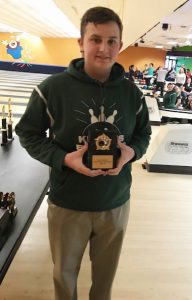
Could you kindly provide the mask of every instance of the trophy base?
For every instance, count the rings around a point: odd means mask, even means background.
[[[7,139],[7,141],[6,142],[2,142],[1,145],[2,147],[6,146],[11,143],[14,139],[14,138],[9,139],[11,138]]]
[[[8,138],[8,142],[12,142],[14,139],[14,137],[10,137],[8,136],[7,140]]]
[[[11,232],[13,224],[13,219],[8,210],[9,209],[4,209],[0,208],[0,251],[6,242]]]
[[[10,215],[7,209],[0,209],[0,251],[2,247],[6,240],[5,233],[7,226],[9,225]]]
[[[14,209],[10,211],[10,213],[11,217],[15,217],[18,211],[17,207],[14,207]]]

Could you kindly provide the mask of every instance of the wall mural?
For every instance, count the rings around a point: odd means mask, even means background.
[[[25,45],[24,40],[21,44],[21,37],[20,35],[18,36],[10,36],[10,39],[8,40],[3,40],[0,42],[5,48],[6,46],[6,51],[8,60],[11,58],[13,64],[17,63],[18,66],[23,67],[28,67],[32,66],[30,64],[31,57],[32,58],[30,49]]]

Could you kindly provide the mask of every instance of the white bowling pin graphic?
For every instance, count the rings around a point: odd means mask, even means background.
[[[94,114],[94,113],[93,109],[89,109],[89,112],[91,116],[91,124],[94,123],[98,122],[98,119],[97,118]]]
[[[117,114],[117,110],[114,110],[112,115],[109,116],[106,120],[106,122],[113,124],[115,119],[115,117]]]
[[[104,107],[105,106],[101,106],[100,109],[100,113],[99,120],[100,122],[104,122],[105,120]]]

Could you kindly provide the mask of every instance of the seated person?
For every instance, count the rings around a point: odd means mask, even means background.
[[[188,78],[192,76],[190,69],[187,68],[186,71],[186,78]]]
[[[181,104],[184,108],[186,106],[187,102],[187,98],[188,94],[185,90],[183,85],[180,87],[181,91]]]
[[[185,109],[190,110],[192,110],[192,94],[189,94],[187,97],[187,103],[185,107]]]
[[[192,89],[192,82],[190,81],[192,81],[190,77],[189,76],[186,80],[186,83],[184,85],[184,90],[187,94],[191,93]]]
[[[135,78],[140,79],[142,79],[143,76],[141,71],[136,67],[135,72]]]
[[[176,92],[174,88],[175,85],[172,83],[168,83],[167,88],[167,90],[163,97],[163,104],[164,108],[177,109],[177,105],[176,104],[177,100],[177,96]]]
[[[129,66],[129,72],[128,79],[133,82],[135,81],[135,67],[136,66],[133,65]]]
[[[176,85],[175,85],[174,89],[176,93],[177,97],[176,98],[176,105],[177,107],[181,105],[181,88]]]
[[[160,92],[155,90],[153,90],[152,95],[150,97],[155,99],[157,101],[158,107],[161,107],[162,106],[162,102],[160,100]]]

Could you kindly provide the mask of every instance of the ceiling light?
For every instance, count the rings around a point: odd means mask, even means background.
[[[18,37],[22,39],[23,37],[23,39],[27,39],[29,36],[29,34],[25,32],[22,32]]]
[[[167,44],[174,45],[178,44],[177,43],[177,41],[170,41],[168,42],[167,43]]]
[[[163,45],[156,45],[155,48],[163,48]]]

